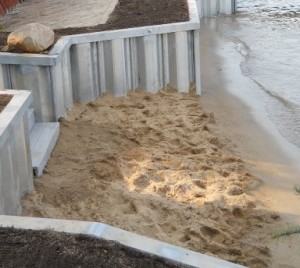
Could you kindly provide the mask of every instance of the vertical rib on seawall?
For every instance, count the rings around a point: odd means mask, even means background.
[[[30,151],[29,136],[28,121],[27,110],[23,116],[20,120],[19,124],[15,125],[14,129],[13,129],[11,138],[14,142],[13,141],[14,146],[12,150],[12,157],[14,160],[14,178],[18,183],[19,188],[19,192],[18,199],[21,200],[22,196],[29,191],[33,189],[33,175]]]
[[[11,88],[16,89],[26,89],[32,91],[33,97],[33,108],[35,109],[36,121],[39,122],[50,122],[55,120],[55,112],[53,100],[52,84],[53,82],[51,78],[51,67],[46,66],[24,65],[8,65],[10,76]]]
[[[116,39],[111,41],[112,50],[112,56],[111,60],[112,68],[112,73],[107,75],[112,75],[113,77],[113,86],[108,89],[114,91],[112,92],[114,96],[122,96],[126,95],[128,89],[127,85],[126,68],[129,66],[126,66],[125,51],[125,40],[123,39]]]
[[[199,17],[203,18],[204,17],[211,17],[215,16],[219,14],[229,15],[235,13],[236,1],[237,0],[196,0],[199,14]]]
[[[11,141],[8,139],[2,147],[0,151],[0,172],[1,170],[0,179],[0,188],[2,200],[3,204],[0,206],[4,210],[0,213],[7,215],[19,215],[21,211],[21,208],[19,200],[19,185],[15,179],[13,171],[14,167],[12,155]]]
[[[69,109],[73,106],[74,102],[73,89],[71,71],[70,53],[69,50],[63,51],[62,60],[55,65],[56,66],[51,66],[50,69],[51,78],[52,84],[51,82],[51,87],[53,98],[54,114],[54,118],[50,121],[57,121],[60,117],[64,117]]]
[[[195,74],[195,78],[196,94],[201,94],[201,75],[200,56],[200,30],[195,30],[194,33],[194,56],[195,68],[194,72]]]
[[[73,107],[74,101],[73,90],[72,79],[71,70],[70,51],[68,50],[67,49],[64,53],[61,64],[62,64],[62,81],[64,96],[64,104],[66,109],[69,109]]]
[[[156,35],[151,35],[137,38],[138,66],[139,83],[139,87],[145,89],[149,92],[154,93],[161,88],[158,86],[162,83],[159,83],[158,66],[158,50],[157,39]]]
[[[94,82],[93,75],[93,68],[95,68],[95,62],[97,59],[92,58],[92,52],[94,51],[94,47],[90,47],[92,43],[84,43],[80,44],[72,45],[70,51],[72,80],[74,101],[85,103],[95,99],[99,96],[99,90]]]
[[[234,14],[235,12],[235,1],[237,0],[217,0],[219,1],[218,4],[218,12],[219,14],[223,14],[227,15]]]
[[[189,91],[190,84],[189,75],[189,50],[193,50],[193,46],[189,47],[188,44],[188,37],[187,32],[177,32],[175,33],[176,45],[176,62],[177,60],[176,69],[176,74],[177,82],[175,86],[178,90],[179,92],[183,92],[188,93]],[[183,69],[182,66],[186,66]]]

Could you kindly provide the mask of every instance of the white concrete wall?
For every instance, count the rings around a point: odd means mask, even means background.
[[[217,16],[219,14],[227,15],[234,14],[236,9],[236,0],[196,0],[197,2],[198,10],[200,18]]]
[[[33,176],[29,141],[28,120],[27,111],[32,101],[32,96],[30,92],[26,91],[0,91],[0,93],[8,94],[12,94],[13,98],[3,111],[0,114],[0,214],[13,215],[18,215],[21,211],[20,201],[22,196],[33,188]]]
[[[189,0],[190,21],[186,22],[104,32],[67,36],[59,40],[48,55],[37,55],[0,53],[0,86],[13,89],[24,88],[32,90],[34,100],[33,105],[37,121],[44,122],[55,121],[66,114],[67,110],[72,107],[74,102],[89,102],[100,96],[103,92],[108,92],[116,96],[123,96],[130,90],[143,89],[149,92],[155,92],[170,84],[181,92],[188,92],[191,83],[195,83],[198,95],[201,90],[200,69],[199,34],[200,25],[197,7],[195,0]]]

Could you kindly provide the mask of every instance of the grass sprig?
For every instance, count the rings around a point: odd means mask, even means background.
[[[293,225],[295,226],[291,226],[284,228],[283,228],[277,231],[271,236],[273,238],[271,239],[276,239],[280,237],[287,236],[294,234],[300,234],[300,225]]]
[[[300,194],[300,185],[294,185],[294,191],[298,194]]]

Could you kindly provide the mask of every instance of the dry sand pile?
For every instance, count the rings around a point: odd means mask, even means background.
[[[249,192],[260,184],[259,180],[248,174],[241,159],[234,157],[229,149],[232,143],[217,132],[213,114],[204,113],[199,104],[199,97],[189,94],[185,94],[160,92],[154,95],[136,92],[122,98],[115,98],[107,96],[86,105],[77,105],[61,123],[61,136],[43,177],[35,181],[35,190],[23,198],[23,215],[98,221],[207,254],[213,255],[252,267],[270,267],[271,253],[266,246],[271,234],[278,226],[279,216],[263,209]]]

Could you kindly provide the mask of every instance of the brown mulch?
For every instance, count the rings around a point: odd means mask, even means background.
[[[175,262],[130,248],[113,241],[100,239],[95,237],[84,235],[77,235],[62,233],[58,233],[50,230],[42,231],[25,230],[10,228],[0,228],[0,267],[28,267],[32,268],[37,267],[49,268],[58,267],[62,267],[66,268],[70,267],[93,268],[99,267],[120,268],[125,267],[142,268],[183,267],[188,267]]]
[[[187,1],[188,0],[119,0],[119,2],[106,23],[107,24],[102,24],[92,27],[86,27],[72,28],[58,29],[54,30],[58,39],[61,36],[104,31],[137,27],[143,26],[156,25],[171,23],[189,21],[189,11]],[[6,45],[7,36],[9,35],[9,32],[0,32],[0,48]]]
[[[12,99],[12,95],[6,94],[0,94],[0,112],[4,111],[3,110],[10,101]]]

